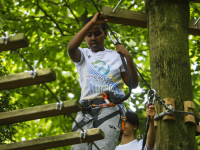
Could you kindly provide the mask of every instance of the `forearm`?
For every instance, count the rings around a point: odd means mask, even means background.
[[[76,35],[72,38],[68,44],[67,48],[68,52],[68,53],[70,57],[73,61],[76,61],[77,57],[77,54],[80,53],[78,49],[79,45],[80,46],[84,39],[87,34],[92,27],[94,26],[92,22],[88,22]]]
[[[148,150],[152,150],[154,146],[155,141],[156,133],[154,125],[154,122],[153,117],[150,121],[149,129],[147,135],[147,139],[146,143],[147,147]]]
[[[129,53],[124,57],[126,57],[127,63],[128,68],[132,82],[133,89],[134,87],[135,89],[138,85],[138,75],[134,64],[132,58],[130,54]]]

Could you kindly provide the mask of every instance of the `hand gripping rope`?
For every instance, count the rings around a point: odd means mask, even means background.
[[[137,139],[140,140],[142,137],[143,139],[142,150],[144,149],[146,143],[147,135],[149,129],[150,119],[150,115],[147,120],[147,116],[146,118],[146,122],[145,120],[146,125],[146,129],[144,137],[143,138],[142,133],[145,125],[144,123],[143,128]],[[148,106],[147,107],[151,106],[149,105],[154,105],[154,103],[157,98],[157,94],[155,90],[153,89],[152,89],[148,91],[147,96],[147,100]]]

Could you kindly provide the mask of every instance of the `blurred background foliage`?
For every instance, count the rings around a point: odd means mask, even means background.
[[[18,49],[35,69],[47,68],[51,68],[56,72],[57,80],[47,84],[54,93],[63,101],[68,101],[74,99],[79,99],[81,90],[78,81],[78,76],[74,64],[69,58],[67,54],[67,44],[76,33],[82,28],[84,19],[89,16],[94,15],[97,11],[90,0],[33,0],[29,1],[23,0],[0,0],[0,36],[3,36],[3,32],[13,35],[17,33],[25,33],[31,43],[28,48]],[[31,140],[36,138],[62,134],[71,131],[72,119],[61,116],[53,117],[24,122],[25,123],[15,124],[8,126],[0,126],[0,143],[3,144],[18,141]],[[108,23],[112,30],[119,33],[122,43],[129,51],[138,69],[146,81],[150,85],[151,76],[150,73],[148,33],[147,29],[130,26],[125,26],[118,24]],[[51,103],[55,103],[56,101],[45,87],[41,85],[35,85],[11,90],[0,91],[0,110],[1,112]],[[200,36],[195,36],[189,35],[189,46],[191,65],[191,70],[193,90],[193,99],[195,103],[195,110],[200,112],[200,101],[199,103],[200,92],[199,88],[200,84]],[[0,76],[18,73],[30,70],[26,64],[17,53],[9,51],[0,52]],[[139,78],[139,87],[132,91],[131,97],[125,103],[127,108],[137,112],[140,119],[140,129],[138,133],[141,131],[145,118],[145,109],[144,105],[148,88],[142,78]],[[144,0],[124,0],[119,7],[125,9],[134,11],[145,12],[145,4]],[[196,3],[190,3],[190,20],[197,20],[200,16],[200,4]],[[100,10],[102,6],[115,7],[119,1],[113,0],[94,0]],[[115,46],[108,37],[105,43],[105,47],[115,50]],[[70,146],[55,148],[57,150],[69,150]],[[85,41],[80,45],[85,48],[87,45]],[[199,147],[200,145],[200,138],[196,137]],[[128,88],[124,87],[127,94]]]

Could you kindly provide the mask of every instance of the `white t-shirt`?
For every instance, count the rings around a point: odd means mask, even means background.
[[[115,150],[141,150],[142,148],[143,140],[138,141],[137,139],[134,140],[126,144],[120,145],[117,146]],[[144,150],[147,150],[147,148],[145,145]]]
[[[124,83],[122,78],[121,77],[121,72],[125,72],[125,70],[121,60],[120,55],[115,51],[104,48],[106,49],[104,51],[94,52],[90,49],[86,48],[82,48],[78,47],[81,53],[81,58],[80,62],[76,63],[75,64],[76,67],[79,75],[79,82],[82,90],[81,91],[81,96],[80,100],[91,100],[95,98],[101,98],[103,93],[104,92],[108,90],[111,91],[115,92],[118,96],[119,97],[123,97],[124,95],[123,85]]]

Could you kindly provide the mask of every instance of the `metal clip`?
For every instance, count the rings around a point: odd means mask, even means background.
[[[30,78],[33,78],[34,79],[36,75],[36,70],[31,70],[30,73]]]
[[[7,33],[5,33],[5,36],[1,37],[2,39],[1,44],[5,44],[6,45],[9,39],[9,37]]]
[[[157,98],[157,94],[155,90],[154,89],[150,89],[152,90],[149,90],[147,94],[147,98],[148,104],[152,103],[150,104],[154,105],[154,103]],[[152,101],[151,103],[149,100],[149,96],[153,96]]]
[[[85,139],[86,135],[86,130],[82,131],[80,133],[80,138],[81,138]]]
[[[121,44],[121,39],[120,39],[118,34],[116,33],[118,32],[113,31],[111,32],[109,32],[109,36],[111,40],[115,45],[120,44]],[[117,39],[116,43],[115,40],[112,38],[111,33],[112,33],[117,36],[117,37],[116,41]]]
[[[59,102],[57,102],[56,105],[56,109],[57,109],[61,110],[63,106],[63,102],[61,101]]]

